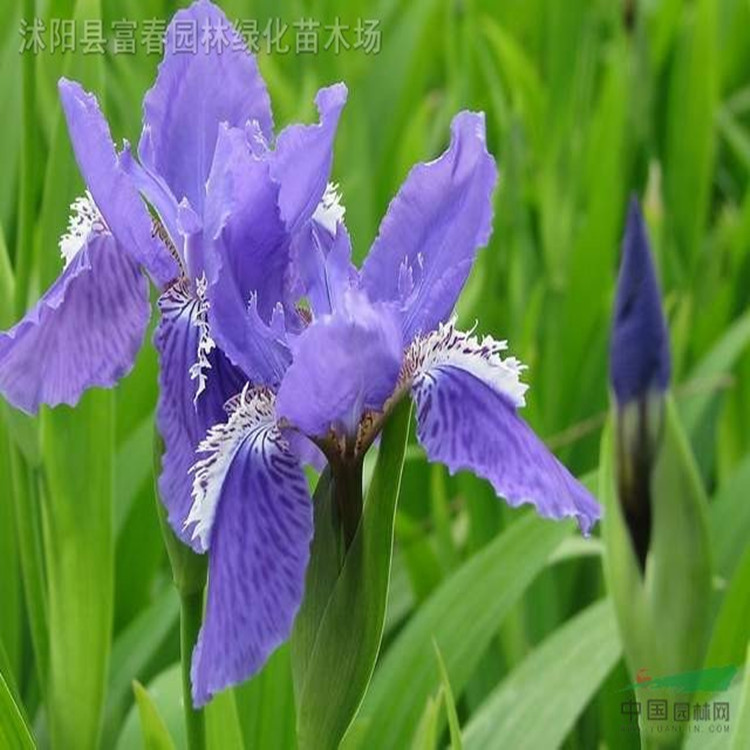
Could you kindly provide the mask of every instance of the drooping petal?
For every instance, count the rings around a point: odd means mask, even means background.
[[[398,377],[403,351],[399,318],[393,306],[381,303],[371,304],[361,292],[352,291],[345,296],[342,307],[333,314],[316,319],[293,343],[293,362],[287,371],[278,393],[277,410],[280,417],[285,417],[296,427],[309,435],[325,435],[331,426],[342,429],[349,435],[354,434],[361,417],[366,410],[380,410],[393,391]]]
[[[243,389],[245,379],[214,344],[208,327],[205,298],[200,290],[182,278],[167,290],[159,299],[161,317],[154,335],[154,342],[159,358],[159,396],[157,408],[157,425],[164,444],[161,471],[158,482],[161,499],[167,510],[170,523],[175,532],[185,543],[198,547],[184,527],[192,502],[192,478],[189,472],[195,461],[196,451],[208,428],[226,419],[224,403]]]
[[[418,437],[430,460],[443,462],[452,472],[466,469],[490,481],[494,489],[514,507],[523,503],[532,503],[541,516],[557,519],[575,517],[584,533],[588,533],[600,515],[599,506],[588,492],[553,455],[518,414],[516,409],[524,403],[525,386],[519,381],[520,364],[512,358],[502,359],[505,342],[497,342],[487,337],[481,340],[456,330],[451,321],[423,339],[418,339],[407,355],[407,366],[413,374],[412,395],[416,404]]]
[[[211,167],[219,125],[223,122],[242,128],[248,120],[256,120],[267,140],[271,139],[273,128],[270,100],[255,60],[242,46],[242,41],[222,11],[208,0],[200,0],[175,14],[166,32],[164,61],[160,64],[156,82],[144,98],[144,126],[139,145],[139,157],[144,167],[163,178],[178,202],[185,197],[200,216],[203,207],[206,181]]]
[[[610,348],[610,366],[612,386],[618,402],[622,405],[653,392],[664,392],[669,384],[671,368],[668,330],[661,303],[661,295],[652,257],[646,227],[637,201],[634,197],[630,205],[623,244],[621,270],[618,278],[614,320]]]
[[[340,115],[347,98],[347,88],[342,82],[319,91],[315,99],[321,121],[314,125],[291,124],[280,133],[274,152],[270,156],[272,177],[280,184],[279,204],[282,217],[290,233],[294,233],[311,217],[322,199],[329,179],[333,157],[333,145]]]
[[[73,256],[62,274],[25,317],[7,332],[0,332],[0,392],[10,403],[28,413],[35,413],[42,403],[52,406],[62,404],[75,405],[84,391],[91,387],[111,387],[131,369],[143,339],[150,315],[148,283],[135,262],[120,248],[111,233],[94,231],[90,234],[79,251]]]
[[[302,598],[312,532],[312,504],[303,471],[277,427],[273,407],[273,396],[266,389],[246,390],[236,401],[228,422],[212,428],[200,449],[206,455],[195,467],[195,503],[190,521],[203,545],[209,548],[209,581],[204,623],[193,656],[191,676],[195,706],[204,705],[216,692],[253,676],[279,644],[287,639]]]
[[[285,276],[289,260],[289,240],[277,209],[278,187],[270,178],[267,163],[254,157],[249,148],[244,130],[222,126],[217,142],[216,153],[208,186],[204,233],[204,262],[208,281],[209,315],[212,331],[217,343],[254,383],[277,385],[291,357],[286,345],[283,321],[278,320],[277,304],[284,299]]]
[[[58,86],[72,144],[81,173],[97,207],[123,251],[128,253],[148,271],[158,285],[164,286],[178,275],[178,265],[162,241],[153,233],[151,217],[132,180],[126,173],[115,150],[108,125],[94,96],[85,92],[79,84],[62,78]]]
[[[400,300],[403,308],[405,340],[409,341],[418,333],[428,333],[449,317],[472,266],[478,248],[486,244],[490,236],[492,215],[492,194],[497,178],[496,165],[486,149],[484,118],[482,114],[462,112],[453,119],[450,147],[439,159],[414,167],[397,195],[392,201],[362,270],[363,286],[373,300]]]

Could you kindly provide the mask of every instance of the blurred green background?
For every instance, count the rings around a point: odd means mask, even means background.
[[[259,54],[278,125],[315,118],[313,97],[319,86],[343,79],[351,92],[339,129],[333,174],[340,187],[358,262],[365,256],[386,206],[413,163],[435,156],[447,143],[450,118],[462,108],[486,111],[489,145],[501,168],[492,241],[481,253],[458,310],[462,322],[510,342],[511,352],[529,365],[527,420],[575,473],[593,483],[608,406],[607,353],[610,319],[625,211],[631,192],[641,197],[660,273],[671,331],[675,398],[711,500],[710,520],[715,557],[713,614],[726,622],[714,646],[726,664],[742,664],[750,631],[750,497],[750,2],[743,0],[398,0],[284,3],[221,1],[228,18],[287,23],[288,53]],[[629,681],[605,592],[599,540],[542,538],[522,512],[508,510],[482,481],[428,465],[413,440],[408,450],[399,508],[385,640],[375,678],[348,742],[365,747],[430,747],[451,742],[446,726],[454,705],[467,747],[634,747],[638,741],[620,710]],[[143,746],[131,680],[148,686],[144,712],[155,705],[178,747],[184,744],[180,707],[178,608],[155,512],[151,453],[156,386],[156,355],[150,344],[116,393],[89,393],[75,412],[64,408],[28,420],[0,404],[0,672],[43,746],[49,742],[47,709],[78,733],[81,748]],[[113,21],[169,18],[181,3],[129,0],[45,2],[3,2],[0,8],[0,87],[3,176],[0,183],[0,324],[5,329],[56,277],[62,266],[57,247],[72,199],[82,192],[55,89],[60,74],[75,78],[97,94],[117,139],[139,140],[142,95],[152,83],[160,55],[148,55],[137,40],[135,55],[19,51],[21,18],[44,20],[48,45],[53,19],[100,19],[109,38]],[[221,696],[209,709],[209,738],[215,747],[293,748],[295,724],[289,653],[285,646],[253,682]],[[380,52],[322,50],[336,16],[353,42],[358,18],[379,20]],[[305,17],[320,22],[318,54],[295,54],[295,23]],[[448,668],[442,678],[432,638]]]

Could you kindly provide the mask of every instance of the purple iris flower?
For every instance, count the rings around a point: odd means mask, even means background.
[[[184,542],[209,555],[209,579],[204,623],[192,661],[193,702],[202,706],[215,692],[250,677],[289,634],[301,601],[313,527],[312,503],[302,464],[327,459],[334,475],[360,463],[396,404],[407,396],[416,403],[418,436],[430,459],[483,476],[513,506],[529,502],[547,518],[575,517],[586,534],[599,516],[598,504],[544,446],[518,414],[526,392],[520,362],[504,355],[507,343],[459,331],[451,314],[479,249],[490,237],[496,166],[486,149],[484,116],[462,111],[452,122],[450,147],[436,160],[415,166],[389,207],[363,268],[354,267],[339,194],[329,182],[333,141],[347,91],[341,83],[318,92],[319,125],[290,125],[274,139],[269,97],[254,60],[240,45],[225,16],[207,0],[201,0],[172,19],[156,83],[144,101],[144,126],[136,159],[127,146],[118,154],[94,98],[73,83],[61,81],[60,90],[74,149],[90,194],[78,202],[62,248],[69,261],[61,277],[20,324],[0,336],[0,390],[11,403],[31,413],[41,404],[75,403],[88,386],[112,386],[132,365],[149,319],[147,276],[160,288],[160,319],[154,338],[160,365],[157,423],[165,444],[159,488],[173,528]],[[226,49],[191,55],[177,53],[175,23],[221,24],[231,43]]]

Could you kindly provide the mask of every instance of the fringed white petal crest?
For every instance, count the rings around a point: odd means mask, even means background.
[[[89,191],[87,189],[85,194],[75,199],[71,204],[67,230],[60,238],[59,245],[61,255],[65,262],[66,268],[83,247],[92,232],[106,230],[106,224]]]
[[[206,388],[207,376],[207,370],[212,369],[208,356],[215,347],[215,342],[211,336],[208,321],[208,311],[210,304],[206,296],[207,282],[205,273],[195,281],[195,289],[198,307],[196,313],[194,324],[199,328],[199,337],[197,351],[197,360],[191,367],[189,372],[191,380],[197,380],[198,384],[194,398],[195,404]]]
[[[514,357],[502,358],[501,353],[507,350],[507,341],[494,339],[490,336],[478,337],[473,334],[473,329],[464,333],[456,329],[456,318],[454,317],[429,334],[416,337],[407,351],[399,380],[400,387],[416,383],[426,377],[434,377],[440,369],[454,367],[468,372],[497,391],[507,396],[516,407],[525,406],[525,394],[529,386],[519,380],[525,366]]]
[[[229,417],[227,422],[217,424],[210,428],[206,436],[197,449],[197,454],[208,454],[196,462],[191,469],[193,476],[193,504],[185,522],[185,529],[194,524],[192,535],[194,539],[199,539],[203,550],[208,549],[211,533],[224,480],[237,453],[246,441],[252,441],[253,448],[264,454],[269,453],[271,447],[286,447],[276,420],[275,396],[268,388],[252,387],[248,383],[241,393],[228,401],[226,407]]]

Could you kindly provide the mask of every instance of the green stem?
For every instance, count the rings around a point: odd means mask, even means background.
[[[361,519],[363,506],[362,492],[363,488],[363,461],[361,457],[351,456],[332,465],[333,493],[335,504],[335,509],[343,536],[344,552],[348,551],[353,541]]]
[[[188,750],[205,750],[205,715],[203,709],[197,709],[193,707],[190,672],[192,655],[201,625],[203,604],[203,591],[181,594],[181,652],[182,674],[183,700]]]

